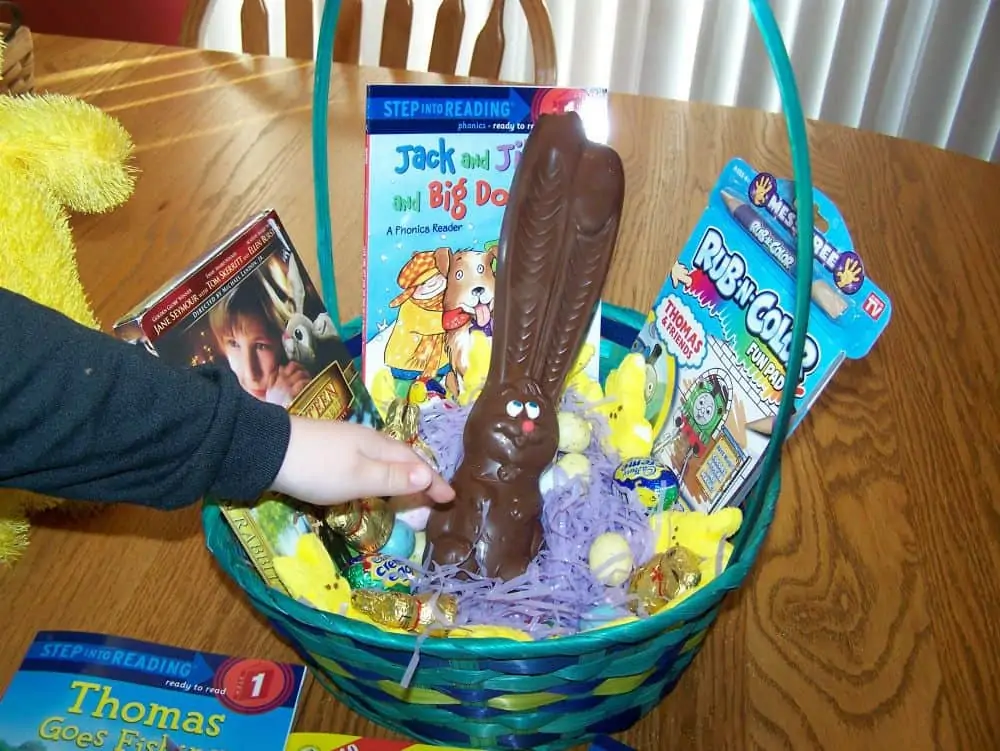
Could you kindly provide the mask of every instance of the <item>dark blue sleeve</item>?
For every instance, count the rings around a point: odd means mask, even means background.
[[[253,500],[271,484],[283,460],[290,433],[289,415],[282,407],[261,402],[244,391],[227,368],[182,369],[168,365],[141,348],[80,325],[63,315],[0,287],[0,486],[20,488],[69,499],[134,502],[168,509],[192,504],[207,494],[231,500]]]

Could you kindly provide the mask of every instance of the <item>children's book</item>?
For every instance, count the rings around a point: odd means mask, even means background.
[[[607,90],[487,85],[369,85],[367,97],[366,225],[362,369],[364,382],[376,399],[406,396],[412,384],[420,381],[431,394],[460,395],[474,331],[491,338],[497,247],[510,186],[527,137],[541,113],[578,112],[590,140],[606,144],[609,125]],[[597,309],[587,342],[600,351],[600,313]],[[589,376],[598,379],[598,357],[591,361]]]
[[[118,337],[144,347],[148,352],[177,367],[212,365],[230,368],[244,390],[262,401],[280,404],[291,413],[319,419],[346,420],[382,428],[382,420],[301,259],[275,210],[267,209],[249,218],[206,252],[197,262],[169,281],[114,324]],[[295,558],[305,537],[316,534],[321,525],[309,506],[286,497],[267,496],[250,505],[220,503],[220,508],[260,575],[270,586],[292,593],[275,571],[275,557]]]
[[[265,660],[192,651],[171,646],[94,633],[46,631],[38,633],[0,701],[0,749],[16,751],[57,751],[61,749],[105,749],[116,751],[245,751],[249,749],[282,749],[290,733],[303,686],[304,667]]]
[[[656,299],[632,348],[646,359],[646,415],[655,436],[653,456],[672,469],[679,479],[679,503],[688,508],[707,511],[742,502],[756,477],[785,388],[795,388],[795,409],[788,434],[795,430],[845,360],[866,357],[891,317],[891,301],[869,276],[839,210],[827,196],[814,189],[814,202],[819,214],[813,237],[813,280],[802,370],[789,379],[786,369],[790,357],[796,298],[797,226],[793,182],[756,170],[744,160],[734,159],[725,168],[709,198],[707,207]]]

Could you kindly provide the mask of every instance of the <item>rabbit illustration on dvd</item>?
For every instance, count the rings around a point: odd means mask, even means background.
[[[607,273],[617,237],[624,195],[623,169],[619,156],[611,148],[588,141],[578,114],[541,115],[528,140],[510,192],[499,241],[492,353],[485,383],[469,414],[463,436],[464,456],[452,480],[457,500],[433,508],[427,526],[428,559],[439,564],[457,564],[468,571],[508,580],[523,573],[542,545],[540,477],[556,456],[559,439],[557,413],[563,385],[586,335]]]
[[[289,299],[282,298],[267,280],[263,279],[264,285],[277,310],[287,322],[282,338],[282,343],[287,357],[308,367],[315,363],[317,343],[335,337],[336,329],[328,313],[322,312],[313,320],[304,314],[306,291],[303,279],[294,255],[289,256],[287,276],[291,295]]]

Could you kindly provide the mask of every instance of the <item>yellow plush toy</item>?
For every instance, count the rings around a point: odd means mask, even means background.
[[[131,138],[117,120],[84,101],[53,94],[25,96],[0,95],[0,285],[56,310],[89,327],[100,328],[80,281],[67,211],[94,213],[107,211],[126,201],[134,189],[134,171],[129,163],[133,148]],[[60,500],[17,491],[0,490],[0,564],[14,561],[27,542],[29,512],[57,506]],[[3,46],[0,42],[0,65],[3,57]]]

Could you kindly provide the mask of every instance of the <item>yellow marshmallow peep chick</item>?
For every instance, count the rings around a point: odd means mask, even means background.
[[[677,545],[687,548],[699,558],[700,580],[698,586],[686,591],[668,603],[667,607],[672,607],[716,578],[727,566],[733,551],[733,545],[729,540],[739,530],[743,518],[742,511],[736,507],[728,507],[709,513],[694,511],[666,511],[650,515],[648,522],[654,536],[656,553],[663,553]]]
[[[119,122],[96,107],[77,99],[55,94],[0,95],[0,285],[58,311],[91,329],[100,327],[80,280],[67,210],[88,213],[106,212],[125,202],[133,194],[135,171],[130,164],[133,148],[131,138]],[[60,500],[22,491],[0,490],[0,564],[14,562],[28,542],[28,513],[62,504]],[[2,67],[3,45],[0,41],[0,63]]]
[[[600,384],[589,377],[586,370],[596,352],[594,345],[588,343],[584,343],[566,379],[564,391],[571,390],[577,394],[586,404],[595,404],[605,398]]]
[[[463,389],[457,400],[463,406],[470,404],[478,395],[487,377],[491,356],[492,342],[482,331],[473,331],[470,337],[469,367],[463,378]],[[598,403],[604,396],[599,384],[587,376],[586,368],[595,354],[595,347],[586,342],[582,347],[572,368],[567,376],[564,391],[571,388],[587,403]]]
[[[619,366],[608,374],[605,385],[605,399],[597,409],[608,419],[609,431],[605,438],[605,450],[612,449],[617,452],[621,461],[649,456],[653,445],[653,433],[651,424],[645,417],[645,398],[646,370],[644,356],[640,353],[630,353],[624,357]]]
[[[318,535],[311,532],[299,536],[292,554],[275,556],[273,562],[275,572],[291,597],[319,610],[364,621],[374,625],[374,621],[354,607],[351,600],[351,588],[349,583],[337,570]],[[401,630],[378,626],[382,629],[406,633]]]

